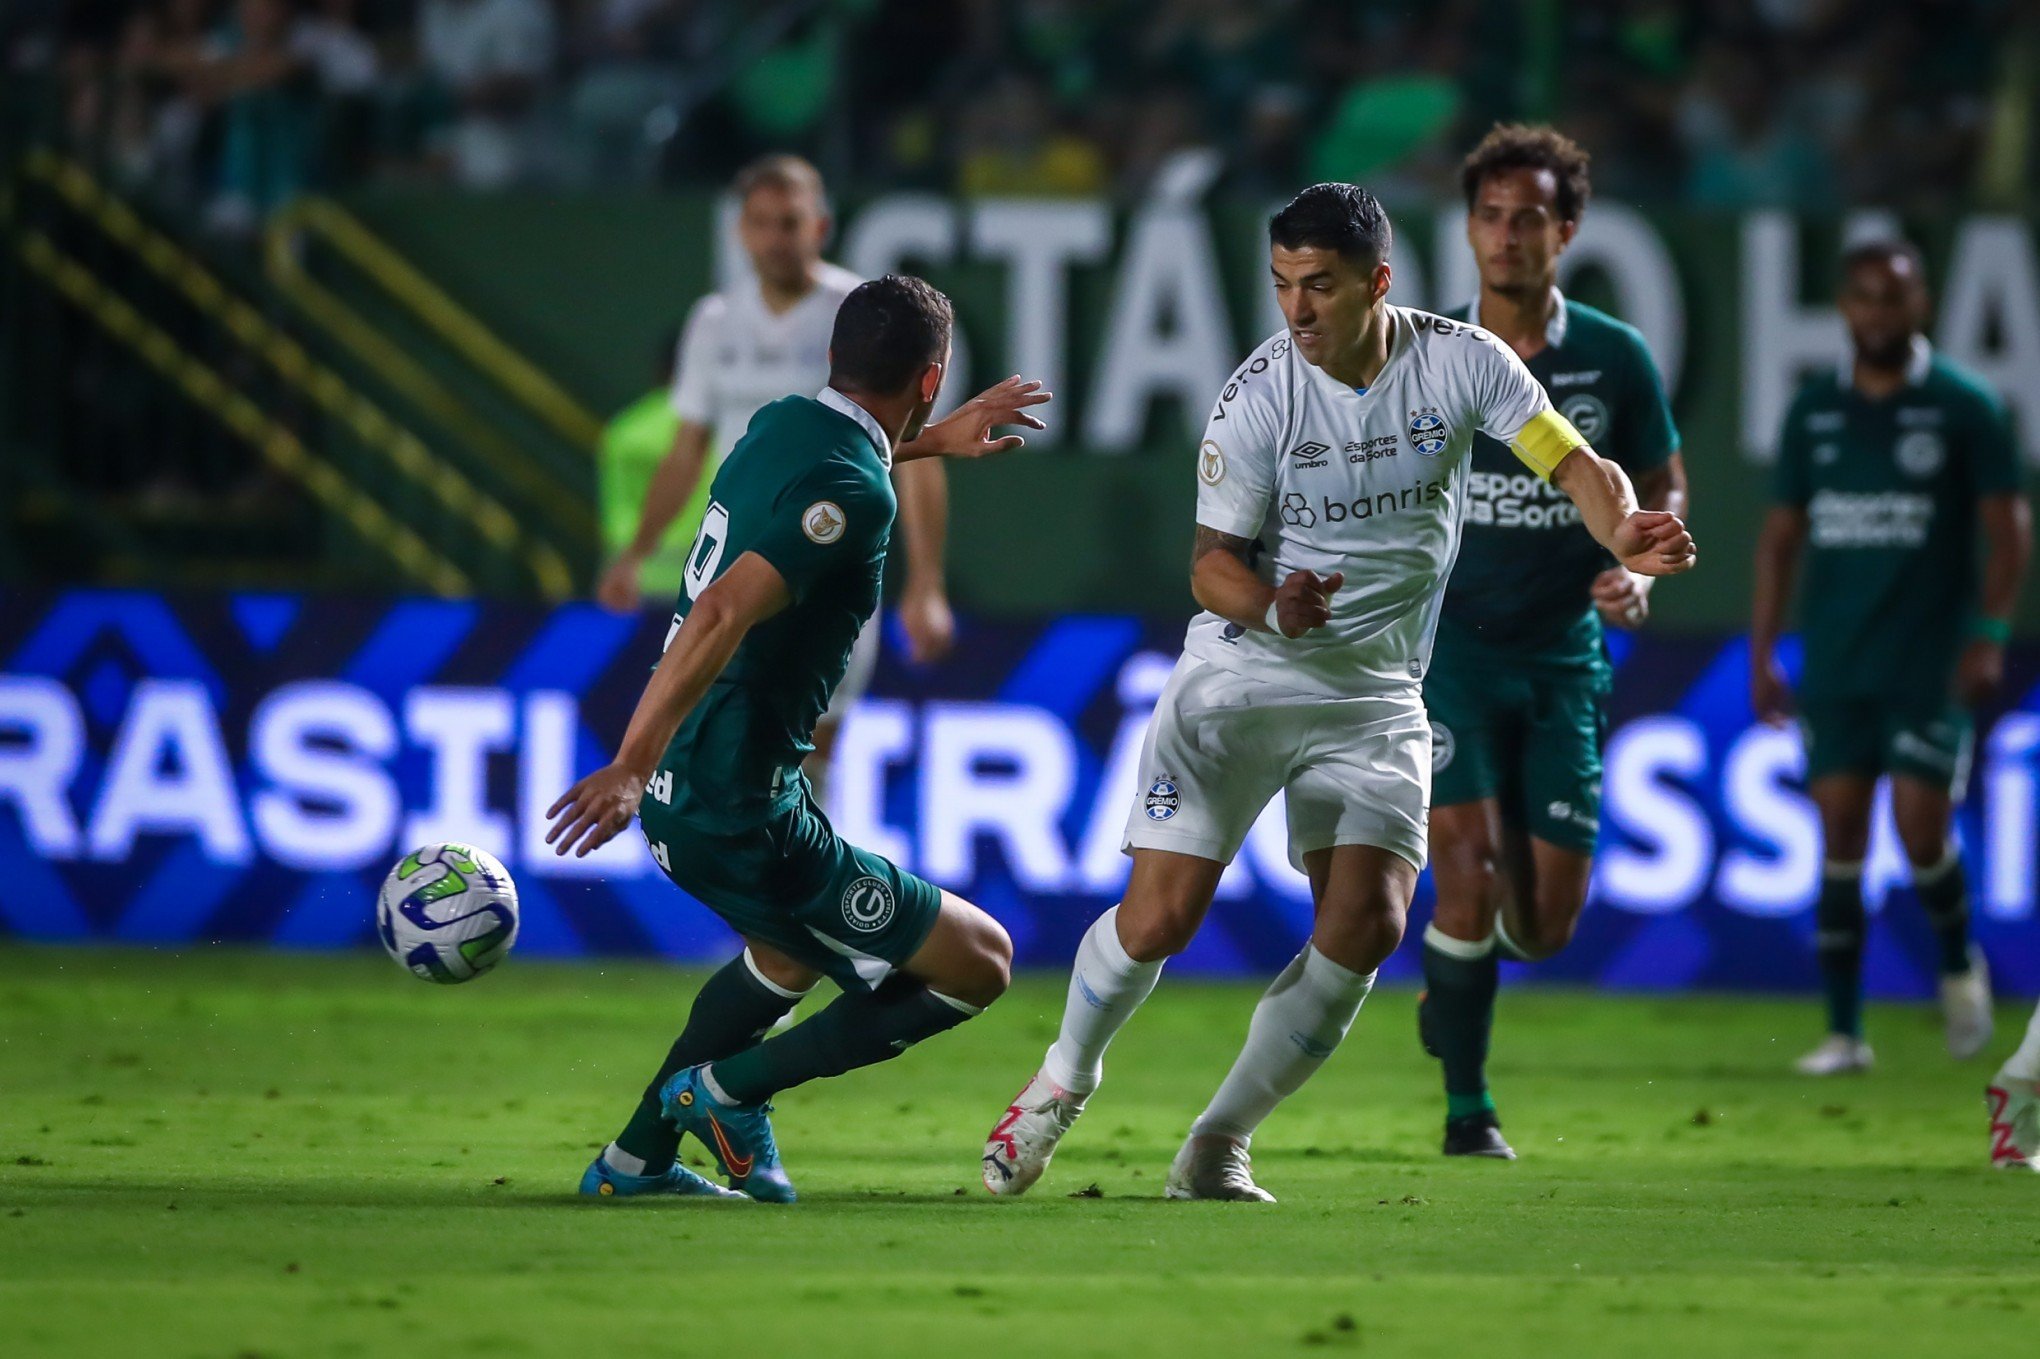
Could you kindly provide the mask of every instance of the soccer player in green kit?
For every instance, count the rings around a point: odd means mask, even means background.
[[[1928,294],[1921,257],[1909,244],[1884,241],[1859,244],[1845,255],[1839,303],[1852,351],[1839,370],[1806,381],[1784,420],[1778,448],[1774,499],[1758,545],[1751,639],[1752,705],[1760,719],[1783,725],[1794,701],[1775,652],[1801,556],[1807,560],[1800,609],[1804,659],[1796,703],[1806,739],[1808,788],[1822,824],[1825,860],[1816,906],[1816,945],[1825,996],[1829,1037],[1796,1064],[1807,1075],[1867,1070],[1874,1059],[1861,1028],[1861,966],[1867,930],[1861,887],[1877,781],[1889,775],[1894,822],[1936,941],[1948,1048],[1958,1059],[1976,1054],[1992,1036],[1990,987],[1981,953],[1969,942],[1967,886],[1952,829],[1952,811],[1967,779],[1972,733],[1969,711],[2000,685],[2012,613],[2030,553],[2030,513],[2020,490],[2015,444],[1998,402],[1981,381],[1933,352],[1924,335]]]
[[[1634,629],[1647,617],[1650,579],[1624,570],[1588,533],[1570,500],[1523,470],[1504,446],[1479,436],[1474,445],[1462,545],[1445,594],[1424,695],[1433,725],[1431,853],[1436,905],[1424,938],[1420,1033],[1427,1051],[1441,1061],[1447,1097],[1444,1154],[1512,1159],[1485,1077],[1501,957],[1531,962],[1549,957],[1569,942],[1586,900],[1598,828],[1604,705],[1611,678],[1602,637],[1603,622]],[[1492,332],[1523,358],[1560,413],[1631,476],[1639,508],[1685,515],[1687,495],[1679,439],[1655,364],[1637,330],[1559,293],[1557,263],[1576,233],[1590,194],[1587,152],[1552,128],[1500,124],[1469,154],[1461,170],[1481,290],[1475,304],[1453,315]]]
[[[760,1200],[793,1201],[768,1118],[770,1096],[801,1083],[880,1062],[977,1014],[1007,988],[1012,944],[999,924],[980,909],[839,838],[816,803],[800,765],[860,630],[876,608],[897,503],[889,473],[895,460],[981,456],[1019,446],[1021,436],[992,437],[997,425],[1043,426],[1027,409],[1049,400],[1038,384],[1010,378],[923,430],[948,361],[952,316],[947,298],[921,280],[892,275],[857,286],[841,303],[831,336],[829,385],[815,398],[787,397],[764,406],[718,472],[699,534],[688,556],[673,629],[613,763],[581,780],[553,805],[548,843],[585,855],[640,818],[654,857],[675,883],[715,911],[743,937],[747,948],[703,985],[682,1033],[624,1129],[583,1174],[584,1195],[726,1195],[676,1162],[679,1136],[692,1131],[715,1156],[732,1187]],[[844,988],[836,1001],[778,1036],[763,1037],[825,975]]]

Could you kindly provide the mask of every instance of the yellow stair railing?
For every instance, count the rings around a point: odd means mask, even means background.
[[[212,367],[189,353],[175,338],[143,317],[130,303],[37,229],[20,232],[17,249],[28,268],[182,391],[189,399],[216,417],[274,467],[297,482],[425,588],[445,597],[473,594],[471,579],[408,527],[398,522],[329,464],[312,453],[294,433],[268,415]]]
[[[44,149],[31,152],[24,165],[30,177],[48,184],[92,221],[107,237],[126,248],[269,365],[275,372],[475,529],[487,541],[527,569],[546,599],[566,599],[573,591],[573,576],[565,558],[553,545],[527,533],[506,507],[438,457],[416,436],[231,291],[209,269],[165,235],[146,224],[124,200],[104,188],[82,165]]]
[[[265,262],[269,279],[283,295],[389,385],[431,415],[475,451],[483,453],[592,543],[599,541],[599,528],[586,495],[570,494],[555,477],[479,416],[436,375],[304,267],[304,239],[314,236],[367,277],[476,370],[582,454],[592,458],[600,439],[603,423],[535,365],[508,345],[357,219],[330,200],[309,196],[281,210],[272,220],[266,235]]]

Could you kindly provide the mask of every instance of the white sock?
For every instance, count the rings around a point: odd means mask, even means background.
[[[1205,1111],[1192,1123],[1192,1135],[1219,1134],[1246,1142],[1269,1113],[1314,1074],[1343,1039],[1375,981],[1375,973],[1359,974],[1337,964],[1308,945],[1274,981],[1255,1008],[1243,1050]]]
[[[2020,1046],[2001,1068],[2000,1079],[2005,1078],[2040,1082],[2040,1007],[2037,1007]]]
[[[641,1176],[645,1173],[646,1162],[641,1158],[622,1150],[616,1143],[611,1142],[602,1154],[602,1160],[613,1170],[626,1175]]]
[[[1117,905],[1100,916],[1085,935],[1076,954],[1059,1038],[1044,1059],[1044,1068],[1053,1082],[1074,1094],[1089,1094],[1102,1080],[1102,1058],[1112,1039],[1156,986],[1164,961],[1138,962],[1129,956],[1116,933]]]

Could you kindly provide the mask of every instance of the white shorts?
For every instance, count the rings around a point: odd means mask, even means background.
[[[1293,691],[1187,656],[1179,660],[1150,721],[1142,753],[1137,799],[1131,811],[1123,848],[1156,848],[1230,864],[1263,808],[1278,790],[1285,791],[1291,862],[1301,871],[1305,854],[1339,845],[1362,844],[1389,849],[1421,870],[1426,862],[1431,763],[1430,728],[1420,696],[1330,698]]]
[[[819,720],[823,723],[840,723],[868,691],[880,655],[883,614],[882,610],[872,617],[861,630],[851,652],[844,677],[833,693],[827,708]]]

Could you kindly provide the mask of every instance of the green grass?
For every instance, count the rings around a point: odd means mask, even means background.
[[[1527,990],[1506,995],[1495,1070],[1518,1164],[1448,1164],[1435,1154],[1441,1097],[1414,1040],[1409,992],[1378,993],[1323,1076],[1272,1118],[1255,1147],[1256,1173],[1283,1201],[1273,1208],[1163,1202],[1160,1182],[1181,1133],[1232,1059],[1254,991],[1168,979],[1113,1052],[1110,1079],[1035,1196],[993,1202],[976,1183],[980,1138],[1051,1038],[1063,981],[1031,977],[987,1016],[884,1067],[791,1093],[777,1124],[805,1201],[796,1207],[580,1202],[570,1192],[592,1151],[612,1133],[684,1013],[695,977],[645,964],[549,966],[518,960],[477,986],[418,985],[380,958],[0,948],[0,1353],[175,1356],[462,1354],[1247,1354],[1334,1351],[1402,1355],[1848,1355],[2030,1347],[2040,1300],[2040,1184],[1985,1169],[1980,1065],[1952,1066],[1926,1010],[1879,1008],[1871,1020],[1884,1065],[1874,1077],[1812,1084],[1783,1073],[1816,1027],[1808,1005],[1728,999],[1646,1000]]]

